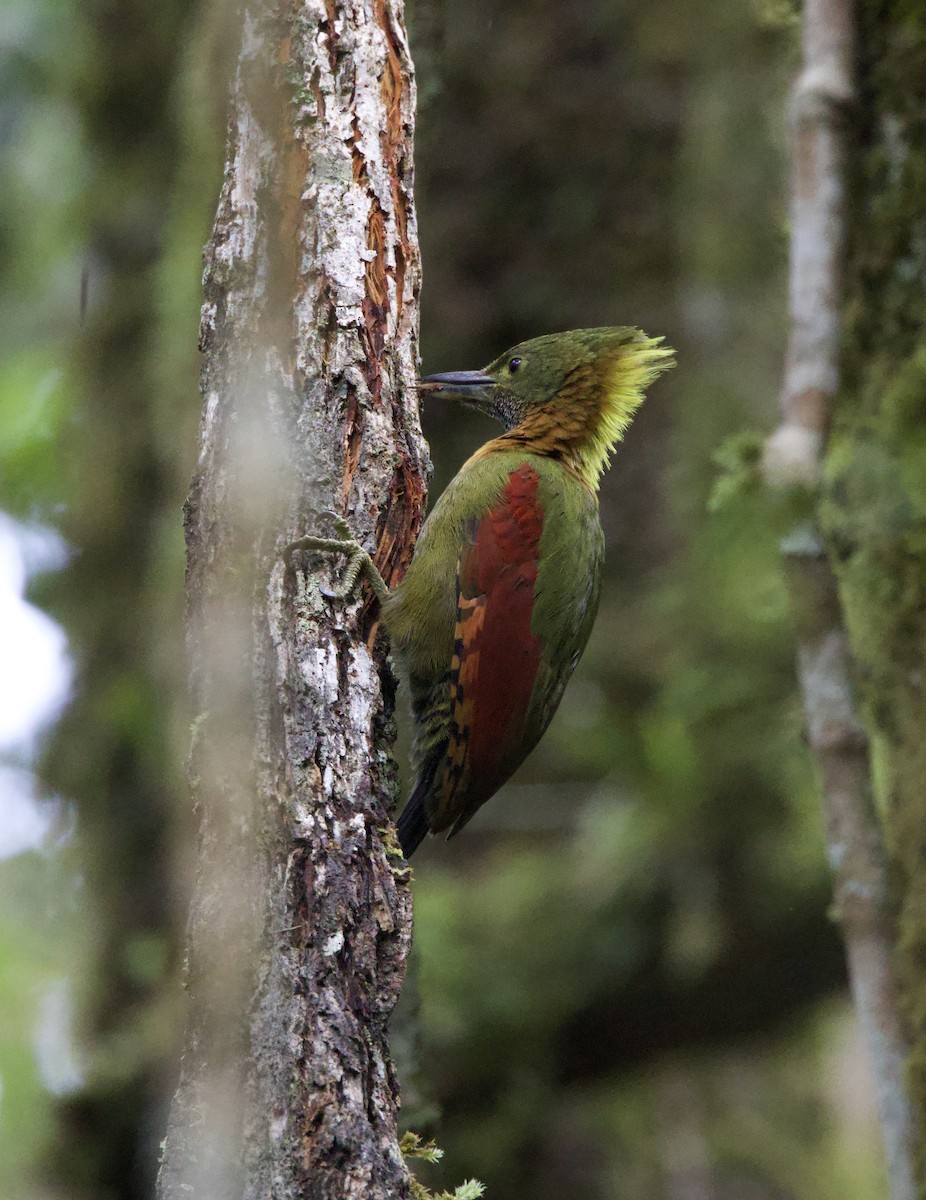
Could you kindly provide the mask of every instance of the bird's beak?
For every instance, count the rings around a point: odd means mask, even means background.
[[[494,413],[496,380],[480,371],[464,371],[430,375],[421,379],[418,386],[420,391],[455,400],[484,412]]]

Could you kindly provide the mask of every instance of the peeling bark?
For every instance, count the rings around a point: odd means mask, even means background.
[[[893,957],[896,928],[890,901],[886,852],[873,798],[868,735],[856,709],[852,680],[854,666],[834,571],[816,530],[818,511],[786,540],[783,549],[798,643],[798,670],[810,743],[819,776],[829,859],[834,881],[834,914],[843,929],[853,1002],[869,1052],[885,1149],[892,1200],[914,1200],[913,1115],[904,1072],[910,1048],[901,1014],[900,992]],[[852,0],[806,0],[803,9],[802,42],[803,60],[792,97],[792,183],[789,310],[791,321],[781,401],[781,423],[766,444],[763,463],[766,480],[776,486],[807,488],[814,495],[823,478],[824,449],[840,387],[844,295],[843,280],[846,234],[847,108],[855,99],[854,62],[855,18]]]
[[[388,1051],[385,1028],[403,981],[412,925],[408,882],[384,844],[395,796],[389,676],[365,600],[331,607],[318,586],[339,565],[315,559],[284,568],[281,554],[288,543],[320,524],[319,509],[343,512],[389,582],[399,579],[411,553],[424,502],[428,461],[419,428],[415,390],[419,264],[412,186],[413,78],[399,0],[310,0],[274,8],[255,2],[244,7],[240,61],[232,92],[225,183],[205,263],[201,348],[204,356],[201,448],[186,511],[188,638],[196,710],[190,771],[201,821],[188,949],[189,1022],[180,1083],[173,1103],[159,1184],[160,1200],[196,1197],[391,1197],[408,1195],[408,1179],[396,1139],[397,1086]]]

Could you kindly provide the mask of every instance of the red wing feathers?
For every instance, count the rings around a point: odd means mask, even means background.
[[[450,670],[450,732],[444,767],[436,791],[436,828],[459,827],[504,782],[528,752],[522,735],[543,647],[531,629],[543,518],[537,495],[539,476],[527,462],[512,472],[495,508],[473,524],[470,540],[463,547],[458,566],[458,596],[454,654]]]

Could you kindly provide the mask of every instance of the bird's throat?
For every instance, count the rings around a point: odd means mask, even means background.
[[[591,407],[582,406],[565,414],[553,403],[535,408],[513,429],[488,443],[483,449],[484,453],[509,451],[515,447],[522,448],[529,453],[556,460],[594,491],[596,478],[587,455],[593,444],[597,417]]]

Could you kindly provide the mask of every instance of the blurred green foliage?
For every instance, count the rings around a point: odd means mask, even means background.
[[[60,1008],[49,1011],[48,1002],[67,975],[74,972],[87,945],[88,932],[82,920],[80,889],[72,864],[66,867],[58,854],[27,852],[0,865],[0,1013],[0,1077],[3,1089],[0,1104],[0,1194],[27,1198],[30,1176],[47,1143],[50,1069],[59,1068],[59,1077],[70,1074],[60,1059],[60,1048],[67,1043],[70,1031],[63,1026],[57,1039],[51,1037],[48,1022],[51,1017],[65,1026],[68,1008],[64,994]]]
[[[443,1164],[421,1172],[437,1188],[477,1175],[492,1200],[582,1197],[872,1200],[884,1191],[863,1066],[845,1012],[841,947],[826,914],[829,893],[814,786],[803,744],[777,543],[784,519],[750,483],[757,434],[772,424],[785,333],[784,96],[795,51],[790,3],[516,0],[412,1],[409,19],[422,99],[417,150],[418,204],[425,268],[422,338],[426,370],[477,367],[520,338],[579,325],[636,323],[678,348],[679,365],[646,402],[602,489],[609,572],[597,630],[548,736],[513,782],[451,847],[431,844],[416,857],[416,949],[420,997],[419,1089],[407,1120],[447,1150]],[[80,942],[81,918],[48,913],[47,894],[72,895],[75,869],[59,858],[0,863],[0,893],[18,897],[0,937],[10,1035],[0,1041],[0,1191],[7,1195],[41,1147],[79,1133],[97,1142],[97,1196],[144,1194],[143,1183],[114,1181],[103,1169],[155,1144],[170,1073],[180,882],[169,897],[165,861],[186,830],[177,762],[187,730],[180,647],[180,505],[195,449],[199,256],[218,188],[231,18],[222,3],[205,4],[191,25],[181,4],[108,27],[110,9],[63,0],[13,0],[2,50],[0,153],[8,185],[0,191],[0,508],[63,527],[79,557],[71,571],[36,583],[36,594],[66,620],[81,670],[82,697],[50,752],[47,773],[82,812],[86,912],[98,938]],[[84,1027],[95,1035],[91,1085],[55,1127],[29,1051],[29,997],[73,969],[82,958]],[[471,413],[426,411],[437,493],[491,427]],[[89,1177],[57,1154],[58,1179],[87,1193]],[[92,277],[87,325],[78,331],[81,268]],[[141,112],[127,80],[147,78]]]
[[[422,1069],[443,1112],[436,1135],[448,1153],[437,1179],[475,1170],[495,1196],[873,1196],[883,1189],[873,1129],[842,1142],[831,1103],[814,1083],[798,1098],[793,1073],[812,1055],[818,1080],[826,1071],[827,1023],[809,1014],[841,978],[841,949],[826,916],[828,889],[816,795],[804,745],[777,542],[788,521],[755,486],[759,432],[772,426],[783,351],[786,284],[784,110],[796,30],[791,6],[633,2],[577,6],[537,0],[504,8],[479,0],[440,10],[416,0],[410,26],[425,39],[417,175],[424,259],[423,344],[427,371],[477,367],[520,338],[573,326],[633,322],[678,347],[679,368],[653,389],[602,487],[609,571],[598,625],[553,726],[515,781],[475,819],[467,842],[425,849],[416,861],[416,941],[421,973]],[[491,427],[468,415],[428,410],[424,415],[440,487]],[[660,1121],[660,1078],[677,1070],[691,1093],[688,1132]],[[767,1096],[744,1115],[718,1082],[726,1059]],[[671,1184],[672,1139],[701,1146],[701,1178]]]
[[[26,990],[38,1012],[50,984],[68,986],[75,1014],[66,1035],[81,1041],[81,1084],[62,1087],[39,1121],[34,1090],[0,1060],[6,1091],[0,1126],[0,1172],[16,1171],[26,1143],[14,1135],[28,1115],[33,1164],[29,1186],[97,1200],[150,1195],[178,1037],[177,962],[186,886],[174,863],[175,838],[184,826],[172,732],[183,716],[181,505],[196,426],[195,331],[186,353],[186,420],[161,397],[155,363],[158,288],[181,144],[176,84],[190,6],[181,0],[156,6],[42,0],[5,9],[0,134],[5,187],[0,202],[3,331],[0,340],[0,449],[0,505],[21,519],[56,525],[70,545],[70,563],[63,575],[33,580],[32,593],[67,629],[76,673],[75,698],[49,740],[39,766],[43,789],[72,801],[77,815],[73,851],[55,857],[58,890],[65,894],[80,879],[79,927],[92,931],[74,955],[68,922],[49,934],[46,908],[17,905],[28,942],[47,949],[46,974]],[[192,299],[183,323],[196,331],[195,281],[176,300]],[[22,1178],[0,1176],[8,1194],[21,1194]],[[182,274],[196,279],[198,250],[192,251]],[[199,241],[208,231],[208,209],[203,207]]]

